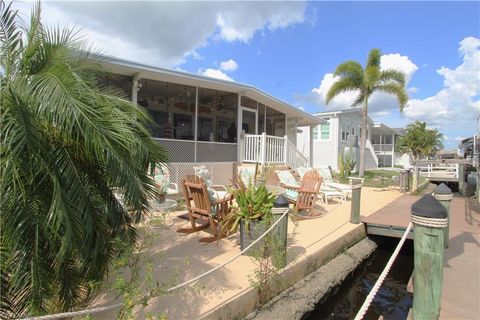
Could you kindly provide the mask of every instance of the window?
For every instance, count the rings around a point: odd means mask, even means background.
[[[223,142],[227,142],[232,143],[236,142],[237,134],[237,110],[238,98],[237,94],[223,91],[203,88],[199,88],[198,105],[198,124],[197,137],[198,141]]]
[[[313,141],[318,140],[318,138],[319,126],[315,126],[313,129],[312,138]]]
[[[348,137],[349,133],[350,125],[348,121],[347,120],[343,120],[341,123],[341,141],[346,141]]]
[[[266,111],[266,131],[267,135],[279,136],[281,137],[285,135],[285,128],[286,118],[285,114],[284,114],[273,109],[267,106]]]
[[[153,136],[159,138],[190,140],[194,139],[195,98],[196,92],[196,88],[194,87],[152,80],[142,79],[142,87],[138,94],[138,105],[142,106],[152,117],[155,123],[150,129]]]
[[[327,121],[327,123],[321,123],[320,125],[316,126],[313,128],[313,132],[312,139],[315,140],[327,141],[330,140],[330,120],[325,119],[321,119]]]
[[[330,120],[327,120],[327,123],[324,123],[320,124],[320,140],[330,140]]]

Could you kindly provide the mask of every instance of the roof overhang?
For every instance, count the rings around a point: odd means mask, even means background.
[[[398,134],[397,131],[389,127],[382,123],[375,123],[372,129],[372,133],[370,134],[381,135],[389,135]]]
[[[300,126],[309,126],[321,123],[320,119],[293,106],[252,86],[231,81],[217,79],[188,73],[184,72],[149,66],[115,58],[103,62],[105,69],[110,72],[123,75],[131,76],[135,76],[139,79],[145,78],[153,80],[185,84],[183,85],[198,86],[210,89],[232,92],[246,96],[285,114],[289,122],[294,121]]]

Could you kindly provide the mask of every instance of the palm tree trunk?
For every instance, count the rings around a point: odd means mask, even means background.
[[[367,130],[367,126],[368,104],[368,97],[365,93],[364,102],[364,104],[362,112],[362,132],[360,146],[360,158],[359,173],[359,177],[363,178],[364,177],[365,167],[365,154],[366,148]]]

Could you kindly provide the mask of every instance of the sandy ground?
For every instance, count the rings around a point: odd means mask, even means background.
[[[176,233],[177,228],[189,227],[189,221],[177,218],[186,211],[176,211],[168,214],[166,227],[139,229],[143,235],[147,232],[148,245],[144,255],[152,261],[153,273],[152,284],[158,281],[169,287],[190,279],[222,263],[240,252],[238,235],[234,235],[220,241],[206,244],[197,240],[209,235],[205,230],[189,234]],[[150,300],[148,307],[137,311],[138,318],[143,318],[149,314],[159,315],[164,314],[170,319],[198,319],[226,301],[246,291],[250,286],[249,278],[253,275],[256,266],[251,257],[241,256],[230,264],[218,270],[185,289],[178,290],[168,296],[163,296]],[[323,207],[324,213],[320,218],[300,220],[295,223],[290,219],[288,229],[288,264],[296,263],[326,246],[334,240],[348,233],[358,225],[349,224],[350,210],[350,200],[342,204],[334,201]],[[400,192],[395,190],[379,191],[369,188],[362,188],[361,215],[367,216],[401,196]],[[113,292],[105,290],[92,302],[91,307],[103,306],[116,303]],[[116,319],[116,311],[97,314],[98,319]]]

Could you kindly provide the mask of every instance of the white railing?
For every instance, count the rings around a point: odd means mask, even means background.
[[[370,152],[375,162],[377,167],[378,167],[379,163],[379,161],[374,149],[374,148],[371,143],[369,139],[366,139],[366,147]]]
[[[288,141],[287,155],[287,159],[286,163],[292,168],[307,167],[309,167],[309,159],[302,154],[291,141]]]
[[[457,178],[458,178],[459,165],[457,164],[443,164],[441,165],[429,164],[426,166],[420,166],[418,167],[420,176],[421,175],[430,178],[434,177]]]
[[[307,158],[300,153],[296,148],[294,144],[289,141],[287,136],[281,137],[267,135],[264,133],[260,135],[244,134],[242,138],[241,147],[241,161],[249,163],[272,164],[286,164],[293,168],[297,168],[300,166],[308,166],[309,162]]]

